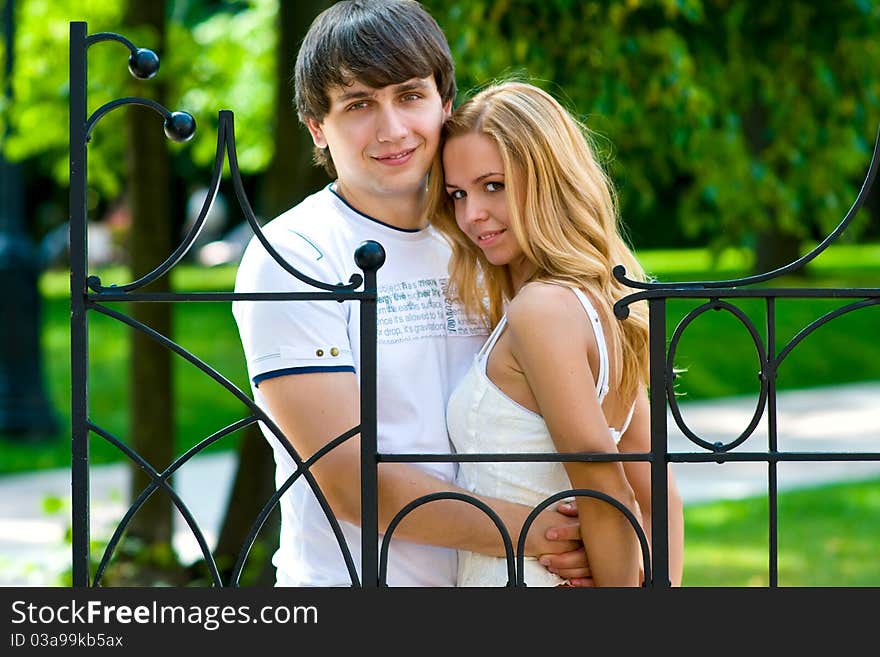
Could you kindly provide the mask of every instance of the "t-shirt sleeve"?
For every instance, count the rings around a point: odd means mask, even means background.
[[[356,371],[348,328],[349,301],[341,303],[329,298],[325,300],[298,300],[288,301],[268,300],[250,301],[236,300],[233,304],[233,313],[237,323],[250,377],[256,386],[268,378],[298,373]],[[236,278],[235,292],[324,292],[297,278],[282,268],[258,241],[254,240],[243,257]],[[331,283],[348,280],[350,273],[343,276],[323,257],[317,259],[314,247],[304,241],[301,245],[295,242],[287,248],[279,249],[280,254],[299,271],[316,280]]]

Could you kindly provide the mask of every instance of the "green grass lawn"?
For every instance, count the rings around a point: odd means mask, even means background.
[[[759,385],[756,349],[748,332],[735,316],[723,311],[704,313],[686,329],[678,347],[674,364],[682,370],[676,388],[688,400],[757,393]],[[69,273],[51,270],[42,276],[44,368],[48,391],[62,427],[53,439],[31,444],[12,436],[0,436],[0,473],[70,466],[70,441]],[[880,324],[880,308],[871,307],[844,316],[814,332],[782,364],[777,382],[780,389],[805,388],[880,379],[880,342],[876,338]],[[89,411],[92,420],[124,441],[127,430],[127,375],[129,328],[93,311],[90,316]],[[244,360],[228,302],[194,302],[174,304],[174,331],[176,340],[249,394]],[[209,378],[181,358],[174,356],[174,383],[178,453],[244,415],[245,407]],[[880,287],[880,245],[834,246],[809,265],[807,279],[787,279],[785,285]],[[744,274],[750,264],[746,251],[726,251],[713,261],[704,249],[668,251],[651,251],[638,254],[648,271],[662,281],[724,279]],[[847,302],[818,299],[784,299],[777,302],[777,343],[780,348],[810,322]],[[173,272],[173,286],[178,291],[230,291],[234,282],[235,267],[203,268],[179,265]],[[702,302],[671,299],[667,308],[667,338],[686,314]],[[744,299],[735,304],[754,321],[763,342],[765,310],[762,300]],[[119,460],[119,452],[93,435],[89,448],[93,464]],[[128,282],[129,278],[121,267],[99,271],[103,284]],[[237,437],[233,434],[214,446],[214,450],[233,447]]]
[[[880,479],[790,491],[778,496],[778,585],[784,587],[880,587],[880,530]],[[727,501],[688,506],[685,510],[685,565],[682,585],[686,587],[726,586],[745,587],[766,587],[769,583],[769,557],[768,498],[764,496],[735,501]]]
[[[687,399],[702,399],[759,393],[757,349],[745,325],[729,311],[711,311],[701,315],[683,331],[676,353],[675,366],[683,370],[677,380],[676,390]],[[880,343],[876,339],[880,325],[880,307],[874,306],[846,314],[820,327],[799,344],[782,363],[777,376],[778,389],[798,389],[865,381],[880,380]],[[833,246],[807,265],[804,276],[771,280],[763,287],[880,288],[880,244]],[[650,251],[638,254],[647,272],[661,282],[726,280],[747,275],[751,262],[751,253],[744,250],[726,250],[713,259],[704,249]],[[802,329],[829,312],[858,300],[796,298],[776,300],[776,353],[780,352]],[[730,301],[753,322],[762,343],[766,343],[766,302],[762,299],[735,299]],[[675,328],[689,312],[704,304],[706,300],[670,299],[667,304],[667,342],[672,338]]]
[[[804,489],[782,493],[778,498],[778,587],[880,587],[880,531],[880,478]],[[685,549],[683,587],[767,587],[769,583],[769,554],[768,497],[760,496],[743,499],[685,506]],[[99,559],[105,544],[97,539],[95,558]],[[69,586],[69,580],[63,579],[58,585]]]
[[[779,586],[880,586],[880,561],[876,557],[880,542],[880,479],[784,493],[779,498]],[[686,552],[684,587],[768,585],[768,513],[766,496],[751,499],[694,505],[685,508]],[[70,381],[68,272],[55,270],[42,276],[44,368],[48,391],[62,427],[53,439],[31,444],[10,436],[0,437],[0,474],[70,465]],[[694,399],[755,393],[758,389],[756,351],[744,326],[728,312],[709,312],[690,325],[680,343],[675,363],[684,370],[677,387],[680,393]],[[876,340],[880,319],[876,306],[844,316],[810,336],[783,364],[778,381],[780,389],[804,388],[880,379],[880,341]],[[127,372],[129,329],[106,317],[90,313],[90,418],[125,441],[127,429]],[[175,339],[244,390],[249,391],[243,357],[228,302],[177,304],[174,309]],[[185,361],[175,356],[174,380],[178,453],[245,414],[244,406]],[[775,286],[880,287],[880,245],[834,247],[809,266],[807,278],[789,278]],[[661,281],[717,280],[741,276],[749,268],[749,255],[741,251],[726,252],[714,261],[702,250],[640,252],[647,270]],[[777,305],[777,342],[779,349],[807,324],[845,302],[830,299],[780,300]],[[184,265],[174,270],[174,288],[180,291],[231,290],[235,268],[202,269]],[[765,340],[765,306],[761,300],[741,300],[735,304],[755,322],[761,339]],[[667,336],[699,301],[669,300]],[[117,461],[121,455],[94,435],[89,446],[93,464]],[[104,284],[129,280],[122,269],[99,271]],[[236,443],[234,434],[214,448],[229,449]]]
[[[0,444],[0,473],[57,467],[70,467],[70,373],[69,284],[66,273],[51,272],[42,279],[44,367],[48,392],[61,424],[58,436],[49,440],[30,443],[7,435]],[[92,311],[89,315],[89,415],[91,420],[125,442],[128,425],[128,373],[130,329],[111,318]],[[250,393],[243,356],[229,302],[194,302],[173,304],[173,324],[176,341],[242,389],[246,394]],[[193,365],[175,354],[171,357],[174,365],[175,419],[179,454],[209,435],[246,415],[246,407]],[[205,270],[186,267],[175,273],[175,289],[191,291],[230,290],[235,272],[231,269]],[[122,457],[118,450],[93,434],[90,441],[90,461],[95,464],[119,461]],[[208,450],[230,449],[237,444],[238,434],[231,434],[212,446]],[[101,272],[103,283],[129,281],[123,271]],[[125,313],[125,304],[107,304]]]

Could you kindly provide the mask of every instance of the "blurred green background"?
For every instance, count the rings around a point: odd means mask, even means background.
[[[457,65],[459,101],[474,89],[498,77],[522,77],[548,88],[589,125],[618,190],[622,217],[632,243],[650,272],[662,280],[714,279],[770,270],[805,253],[843,218],[863,183],[880,119],[880,79],[873,64],[880,53],[880,6],[869,1],[768,3],[750,0],[628,0],[619,2],[476,0],[424,2],[447,34]],[[125,70],[127,51],[112,41],[89,48],[89,113],[113,98],[139,94],[193,114],[199,127],[195,138],[182,145],[163,139],[157,116],[130,108],[107,113],[96,127],[88,149],[90,260],[105,282],[125,282],[157,265],[181,240],[201,206],[216,148],[217,110],[225,108],[235,112],[238,159],[257,219],[263,222],[328,182],[325,175],[309,163],[310,144],[291,107],[289,78],[299,38],[328,1],[228,0],[178,0],[165,2],[9,0],[3,4],[13,24],[3,41],[2,159],[17,170],[21,180],[18,220],[37,251],[47,385],[64,434],[68,401],[66,341],[66,221],[68,214],[68,22],[87,21],[89,33],[116,31],[160,54],[161,68],[154,80],[136,81]],[[679,385],[691,398],[750,393],[757,387],[746,334],[730,315],[724,313],[691,326],[680,349],[681,365],[689,370]],[[796,352],[780,374],[779,387],[803,387],[877,378],[871,330],[877,314],[871,308],[818,331],[805,359]],[[248,235],[226,169],[218,200],[184,268],[174,273],[166,289],[230,289],[241,244]],[[873,193],[834,247],[795,278],[773,284],[876,287],[878,193]],[[246,384],[227,303],[177,307],[155,328],[199,349],[241,387]],[[92,401],[102,423],[119,435],[125,432],[127,379],[121,379],[130,345],[126,331],[100,316],[93,320]],[[170,394],[179,395],[174,426],[181,446],[206,433],[204,405],[212,406],[210,418],[224,421],[241,410],[208,399],[191,367],[174,365]],[[791,335],[835,302],[780,302],[780,336]],[[161,179],[149,180],[131,162],[162,160]],[[0,472],[25,468],[12,443],[13,454],[0,458]],[[669,331],[690,306],[672,303]],[[858,345],[832,338],[841,332],[863,337]],[[744,303],[743,309],[760,321],[761,305]],[[45,455],[33,467],[64,463]],[[113,402],[101,402],[103,386],[116,394]],[[159,233],[164,242],[151,245],[147,238]],[[717,343],[734,347],[719,354]]]
[[[470,91],[500,77],[528,79],[552,92],[588,124],[618,191],[622,218],[635,250],[651,274],[662,280],[717,280],[774,269],[809,251],[843,219],[859,192],[871,158],[880,117],[880,5],[869,0],[767,2],[755,0],[628,0],[605,2],[574,0],[434,0],[423,2],[446,32],[456,60],[460,102]],[[88,32],[115,31],[160,54],[161,68],[155,80],[135,81],[126,70],[127,51],[118,43],[97,43],[89,49],[88,113],[116,97],[143,96],[194,114],[199,128],[194,139],[181,145],[165,140],[158,116],[129,107],[103,116],[88,147],[90,271],[105,283],[125,283],[157,266],[180,241],[199,210],[215,153],[218,109],[234,111],[239,162],[247,194],[259,221],[266,221],[329,181],[310,161],[310,142],[291,107],[290,76],[296,49],[309,23],[329,1],[185,0],[151,3],[134,0],[4,0],[0,112],[0,158],[6,183],[0,195],[0,239],[25,240],[33,250],[34,284],[40,301],[39,329],[45,393],[59,428],[48,436],[0,432],[0,474],[70,466],[70,303],[66,237],[68,213],[69,21],[88,21]],[[127,328],[97,313],[90,313],[89,415],[97,424],[134,445],[166,443],[152,461],[158,466],[244,414],[243,406],[185,361],[168,354],[165,375],[133,364],[157,359],[134,342]],[[758,393],[756,353],[745,328],[727,313],[710,313],[693,324],[682,339],[675,364],[684,370],[676,387],[687,400]],[[880,379],[877,307],[844,316],[819,330],[787,359],[779,375],[780,390]],[[226,168],[216,207],[190,256],[158,286],[181,291],[229,290],[245,232]],[[880,195],[874,192],[839,241],[804,270],[773,285],[880,288]],[[144,319],[248,391],[246,373],[228,302],[179,304]],[[781,346],[807,324],[846,302],[814,299],[778,302],[777,342]],[[238,432],[210,449],[236,449],[251,476],[271,479],[271,456],[246,450],[247,432]],[[94,436],[90,442],[93,464],[121,460],[115,449]],[[737,303],[764,335],[763,301]],[[671,300],[668,315],[668,334],[695,303]],[[156,412],[130,399],[167,398],[166,410]],[[0,267],[6,289],[17,288],[15,273]],[[145,506],[143,533],[168,522],[150,520]],[[719,519],[727,513],[709,508],[698,517]],[[12,386],[18,373],[0,369]],[[715,581],[708,574],[691,585]]]

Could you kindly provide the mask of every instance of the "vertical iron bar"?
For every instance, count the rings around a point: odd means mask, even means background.
[[[767,361],[763,375],[767,386],[768,422],[768,449],[771,454],[777,453],[778,449],[777,437],[776,378],[775,315],[775,299],[767,296]],[[778,483],[777,479],[778,471],[777,461],[768,459],[769,551],[769,584],[771,588],[778,586]]]
[[[378,584],[378,561],[377,458],[377,419],[376,415],[377,393],[377,280],[376,269],[364,269],[364,290],[369,296],[361,301],[361,346],[360,380],[361,396],[360,422],[361,472],[361,585],[366,588],[376,588]]]
[[[83,22],[70,22],[70,104],[69,109],[70,203],[69,241],[71,272],[70,278],[71,306],[71,383],[72,477],[72,578],[74,587],[86,587],[90,586],[89,559],[89,490],[87,409],[88,405],[88,349],[86,303],[87,243],[86,237],[87,223],[86,191],[87,187],[87,160],[85,134],[87,115],[87,24]]]
[[[672,372],[666,372],[666,298],[649,299],[650,402],[651,444],[651,494],[652,517],[651,538],[652,560],[652,581],[645,584],[652,587],[671,588],[669,576],[668,516],[667,431],[666,392],[667,377],[672,377]]]

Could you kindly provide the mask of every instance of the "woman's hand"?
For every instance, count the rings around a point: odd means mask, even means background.
[[[578,522],[572,523],[567,522],[553,526],[546,530],[545,537],[548,541],[577,541],[581,545],[577,548],[566,552],[542,554],[539,560],[548,570],[569,581],[572,587],[593,587],[594,583],[585,550],[580,542],[580,526]],[[556,508],[557,512],[576,521],[578,517],[576,504],[572,502],[561,502]]]

